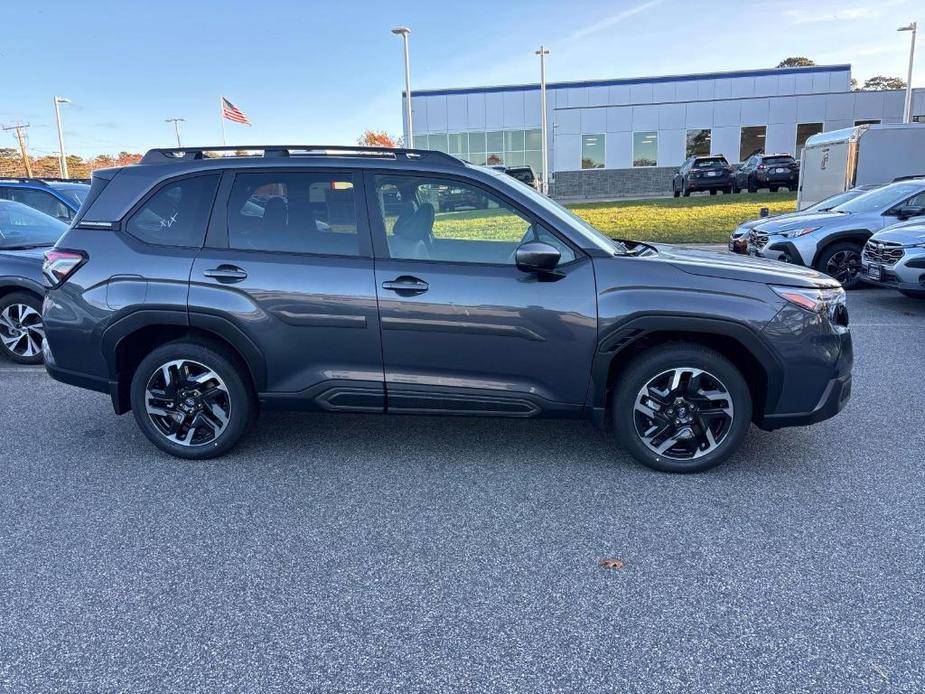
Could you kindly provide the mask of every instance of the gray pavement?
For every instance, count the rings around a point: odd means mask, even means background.
[[[337,415],[268,415],[236,452],[219,461],[191,463],[164,457],[145,441],[130,416],[115,417],[106,397],[54,383],[39,369],[0,364],[0,691],[173,692],[403,691],[925,692],[925,478],[925,304],[888,291],[861,290],[848,297],[857,354],[853,400],[839,417],[814,427],[767,433],[753,429],[737,459],[705,475],[672,477],[640,468],[588,423]],[[611,571],[597,565],[603,558],[620,558],[625,567]]]

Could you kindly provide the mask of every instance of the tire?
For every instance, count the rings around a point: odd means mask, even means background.
[[[727,359],[716,351],[697,344],[675,343],[650,349],[636,357],[627,365],[613,391],[611,414],[616,435],[626,451],[645,466],[664,472],[701,472],[717,466],[729,458],[740,446],[750,426],[752,414],[752,401],[748,386],[740,371]],[[660,419],[652,418],[636,407],[637,403],[647,406],[655,400],[641,401],[657,393],[664,399],[657,413],[650,406],[649,411],[664,418],[668,432],[663,436],[657,432],[645,443],[644,432]],[[681,372],[679,389],[694,388],[684,396],[692,399],[682,402],[665,393],[676,372]],[[699,376],[700,392],[709,392],[712,396],[698,395],[694,376]],[[714,441],[710,443],[701,424],[707,424]],[[660,454],[656,449],[672,441],[676,441]],[[704,419],[702,414],[707,409],[711,410],[710,418]],[[685,432],[690,432],[692,438],[684,439]]]
[[[847,290],[859,287],[861,283],[859,276],[862,248],[862,244],[847,241],[835,243],[825,248],[818,256],[815,266],[816,270],[832,277],[840,282],[843,288]],[[838,268],[846,265],[844,272],[840,272]]]
[[[136,423],[151,442],[163,451],[179,458],[200,460],[218,457],[231,449],[248,429],[255,411],[253,394],[245,378],[245,367],[239,360],[219,347],[200,341],[180,341],[168,343],[155,349],[140,362],[132,378],[130,398]],[[206,378],[209,371],[213,376],[200,385],[189,379],[178,386],[189,395],[185,398],[175,396],[177,386],[165,382],[163,369],[166,365],[175,385],[186,374],[192,378]],[[164,395],[160,398],[146,396],[147,391]],[[211,396],[201,398],[203,387]],[[196,427],[190,427],[198,418],[201,423]],[[176,424],[176,417],[183,417],[182,423]],[[156,411],[149,412],[148,404]],[[176,430],[169,439],[171,429]]]
[[[678,198],[680,196],[680,192],[677,188],[673,181],[672,186],[672,190],[673,196],[674,198]]]
[[[728,195],[733,193],[735,192],[734,187],[731,185],[727,187],[723,190],[724,195]]]
[[[758,191],[757,183],[750,177],[747,181],[747,191],[750,193],[757,193]]]
[[[691,193],[691,191],[687,188],[686,184],[682,181],[681,192],[684,197],[689,197]]]
[[[712,189],[708,192],[711,196],[715,196],[717,193],[718,192],[717,189]]]
[[[42,348],[44,341],[44,331],[42,321],[42,298],[30,292],[22,291],[9,294],[0,299],[0,354],[17,363],[24,364],[41,364],[43,360]]]
[[[731,191],[733,194],[737,194],[741,192],[742,189],[738,186],[738,184],[734,182],[731,187]]]
[[[778,192],[779,188],[778,186],[771,186],[770,185],[769,190],[771,193],[775,193]]]
[[[925,299],[925,290],[912,290],[902,289],[898,291],[903,295],[911,298],[920,299]]]

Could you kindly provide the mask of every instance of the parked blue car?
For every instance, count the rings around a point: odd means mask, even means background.
[[[0,200],[9,200],[26,205],[66,223],[70,223],[89,191],[90,186],[78,180],[65,179],[16,178],[8,179],[0,178]]]

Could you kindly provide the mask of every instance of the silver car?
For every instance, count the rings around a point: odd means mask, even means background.
[[[866,244],[863,251],[860,277],[866,283],[898,289],[904,295],[916,298],[925,298],[925,219],[918,219],[892,226],[872,236]]]
[[[847,289],[860,285],[861,256],[864,245],[871,236],[886,227],[919,215],[925,212],[925,179],[915,179],[890,184],[863,194],[826,212],[781,219],[772,219],[753,228],[749,234],[747,248],[749,254],[815,268],[835,278]]]
[[[837,193],[801,210],[774,216],[773,220],[777,221],[819,212],[826,212],[837,206],[855,198],[869,191],[881,187],[877,185],[863,185],[843,192]],[[735,253],[747,254],[747,237],[752,228],[771,220],[767,217],[758,217],[742,223],[732,233],[729,243],[729,250]]]

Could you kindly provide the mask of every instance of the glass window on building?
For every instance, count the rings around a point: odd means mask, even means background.
[[[474,164],[479,165],[484,165],[486,157],[486,134],[483,132],[469,132],[469,161]]]
[[[823,123],[802,123],[797,125],[796,136],[795,158],[799,160],[801,156],[802,150],[808,138],[823,131]]]
[[[541,129],[525,130],[525,151],[541,151],[542,147],[542,133]]]
[[[745,161],[755,154],[763,153],[765,149],[766,133],[766,126],[746,126],[741,128],[740,140],[739,161]]]
[[[448,139],[446,133],[428,134],[428,149],[434,150],[446,153],[448,152]]]
[[[686,146],[686,157],[697,156],[707,156],[710,154],[711,142],[711,129],[692,129],[687,131]]]
[[[633,167],[657,166],[657,131],[646,131],[633,133]]]
[[[448,133],[448,153],[454,156],[460,157],[464,159],[468,159],[469,152],[468,141],[468,133]]]
[[[604,168],[605,150],[605,138],[604,134],[596,134],[592,135],[582,135],[581,169],[593,169]]]
[[[424,134],[413,135],[413,148],[420,149],[428,149],[428,136]]]

